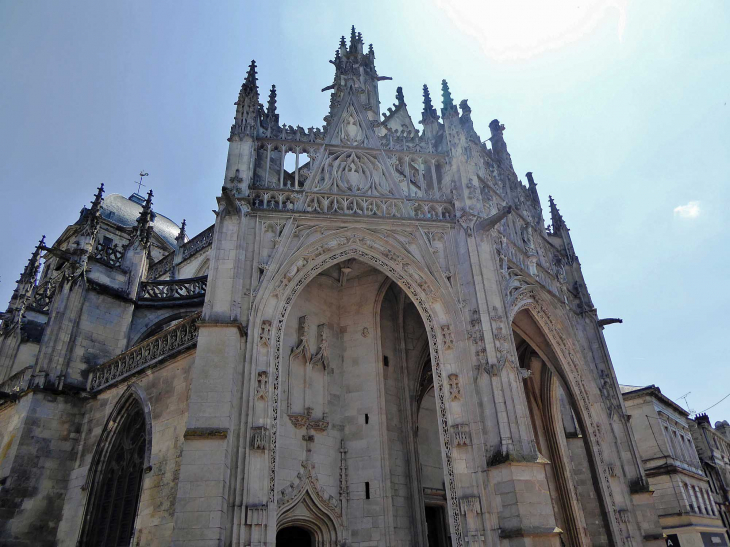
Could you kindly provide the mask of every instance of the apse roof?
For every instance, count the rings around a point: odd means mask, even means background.
[[[136,194],[132,194],[129,199],[119,194],[110,194],[105,196],[101,208],[101,216],[105,219],[123,226],[128,227],[135,226],[138,218],[142,210],[142,204],[145,198]],[[152,217],[154,228],[154,232],[158,235],[173,248],[177,249],[177,244],[175,239],[179,232],[180,228],[177,224],[168,218],[153,210]]]

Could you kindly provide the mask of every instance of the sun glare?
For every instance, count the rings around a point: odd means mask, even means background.
[[[619,15],[617,30],[620,41],[625,25],[627,0],[437,0],[437,5],[444,10],[459,30],[476,38],[487,56],[500,60],[525,59],[551,49],[556,49],[579,39],[592,31],[609,10],[616,10]]]

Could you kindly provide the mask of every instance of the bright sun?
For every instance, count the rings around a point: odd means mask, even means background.
[[[617,30],[620,40],[625,24],[627,0],[437,0],[437,5],[444,10],[460,31],[472,36],[479,41],[486,55],[498,60],[525,59],[550,49],[554,49],[577,40],[594,29],[610,9],[616,10],[620,16]]]

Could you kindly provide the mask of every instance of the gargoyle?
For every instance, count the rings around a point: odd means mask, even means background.
[[[481,231],[487,232],[493,228],[497,224],[509,215],[512,211],[512,206],[508,205],[503,208],[499,211],[493,215],[485,219],[477,221],[474,227],[474,232],[477,233]]]

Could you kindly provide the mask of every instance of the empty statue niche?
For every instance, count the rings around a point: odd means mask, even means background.
[[[317,326],[317,346],[314,352],[310,351],[309,338],[309,319],[306,315],[299,318],[298,325],[298,345],[292,349],[289,362],[288,407],[288,415],[293,425],[297,428],[310,428],[317,432],[324,432],[329,427],[329,418],[327,405],[328,395],[328,383],[327,374],[330,364],[326,323]]]

